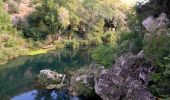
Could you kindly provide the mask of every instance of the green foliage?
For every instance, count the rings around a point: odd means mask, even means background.
[[[145,4],[143,4],[139,3],[136,7],[136,10],[139,15],[141,15],[138,17],[142,20],[143,20],[147,17],[153,15],[158,15],[161,11],[161,9],[159,8],[161,8],[157,1],[160,1],[158,0],[148,0],[150,1]],[[164,1],[166,0],[162,0]]]
[[[50,34],[61,34],[63,32],[70,22],[69,21],[69,14],[68,10],[60,5],[58,4],[62,3],[54,0],[42,0],[41,3],[41,5],[37,7],[35,12],[32,13],[29,17],[29,23],[31,27],[29,28],[32,28],[37,31],[34,32],[30,29],[32,31],[31,33],[34,33],[35,36],[34,37],[33,35],[34,39],[44,37],[41,34],[42,31],[46,33],[47,35]],[[28,34],[29,34],[29,32],[26,31],[23,33]]]
[[[149,40],[145,40],[144,47],[145,55],[149,58],[155,61],[155,62],[158,66],[158,67],[155,73],[151,75],[151,80],[152,80],[154,84],[150,86],[151,91],[156,95],[161,97],[165,97],[163,98],[170,96],[169,92],[167,91],[170,91],[170,85],[169,87],[170,82],[169,78],[170,72],[170,41],[168,36],[163,34],[159,35],[161,36],[155,36],[155,34],[149,42]],[[161,33],[163,33],[162,31]]]
[[[66,45],[65,43],[66,47],[67,48],[75,48],[79,47],[79,43],[75,40],[70,40],[66,41]]]
[[[97,47],[92,53],[92,57],[91,55],[92,59],[105,66],[106,68],[111,67],[112,63],[113,65],[114,59],[114,52],[115,52],[113,47],[108,45],[102,46],[104,45]]]
[[[118,52],[116,52],[119,57],[121,54],[122,54],[130,52],[135,54],[139,52],[141,49],[142,51],[143,45],[143,40],[142,35],[141,37],[138,33],[130,32],[121,32],[120,34],[120,38],[118,39],[117,48],[116,46],[117,51]]]
[[[150,42],[149,44],[146,40],[145,43],[145,51],[146,55],[153,57],[152,58],[160,60],[161,61],[161,63],[163,63],[161,60],[164,60],[164,56],[165,57],[169,56],[167,55],[170,54],[170,44],[169,37],[165,36],[166,35],[162,35],[158,37],[154,36],[153,37],[151,41]]]
[[[27,29],[29,25],[26,20],[24,20],[20,18],[18,18],[17,21],[18,22],[13,25],[16,29],[17,27],[17,30],[22,30]]]
[[[109,31],[105,33],[102,37],[102,39],[103,43],[113,45],[111,46],[115,46],[117,41],[117,38],[116,33],[112,32],[113,31]]]
[[[117,38],[117,32],[111,31],[111,28],[105,29],[105,23],[106,25],[105,19],[114,19],[114,21],[119,23],[118,27],[122,27],[124,24],[128,7],[124,7],[126,6],[120,2],[122,0],[64,0],[32,0],[30,7],[35,7],[35,11],[31,13],[28,17],[28,23],[27,20],[20,19],[17,25],[13,27],[11,17],[8,13],[4,11],[3,6],[3,1],[9,4],[9,14],[17,13],[19,9],[18,8],[19,4],[23,0],[4,0],[0,2],[0,34],[8,34],[10,38],[8,39],[2,39],[4,41],[0,45],[4,48],[3,53],[6,48],[14,49],[16,46],[16,50],[27,49],[36,49],[44,47],[44,41],[48,35],[52,35],[52,43],[50,45],[54,46],[54,48],[76,48],[80,46],[94,45],[107,44],[114,46],[116,46]],[[56,34],[60,35],[61,41],[56,39]],[[27,44],[22,38],[22,36],[27,38]],[[2,55],[6,55],[9,59],[10,58],[8,54],[1,53]],[[16,35],[12,35],[12,33],[15,34]],[[21,43],[17,42],[20,41]],[[1,42],[1,36],[0,41]]]
[[[21,48],[17,47],[11,47],[9,48],[5,48],[0,50],[0,62],[6,61],[10,59],[12,59],[18,56],[22,55],[26,52],[26,48],[25,50],[21,50]]]
[[[89,46],[90,45],[88,41],[89,40],[79,40],[78,43],[79,41],[79,46]]]
[[[48,34],[59,34],[68,35],[73,34],[78,35],[78,37],[85,39],[89,39],[88,35],[91,34],[90,36],[95,37],[97,37],[93,40],[98,40],[99,43],[99,39],[98,37],[104,33],[104,24],[105,24],[104,20],[107,19],[112,19],[113,16],[115,20],[115,21],[120,23],[124,20],[126,15],[124,13],[124,17],[120,18],[120,16],[114,16],[113,12],[117,11],[123,14],[127,7],[121,6],[124,4],[121,4],[120,0],[116,1],[117,0],[105,0],[107,1],[99,0],[80,0],[82,1],[76,0],[61,0],[63,1],[57,0],[44,0],[38,1],[34,0],[34,2],[36,2],[40,5],[36,7],[36,11],[32,13],[29,17],[29,23],[31,27],[29,28],[36,28],[38,32],[35,34],[39,34],[42,30]],[[115,2],[115,6],[112,6]],[[116,4],[120,4],[118,5],[116,5]],[[118,26],[121,27],[121,25]]]
[[[102,43],[101,37],[99,36],[95,37],[91,37],[87,40],[90,41],[90,45],[94,46],[99,45],[103,44]]]
[[[39,29],[35,28],[25,28],[23,31],[23,33],[24,37],[28,38],[32,38],[34,40],[40,40],[45,39],[45,37],[49,34],[45,33],[47,32],[42,30],[41,32]]]
[[[5,43],[5,47],[12,47],[16,46],[16,40],[15,40],[11,39],[13,40],[9,40]]]
[[[0,34],[5,33],[11,33],[12,29],[13,31],[12,26],[10,16],[9,14],[5,12],[3,8],[3,4],[2,0],[0,2]]]
[[[74,92],[80,94],[82,94],[86,97],[93,97],[95,94],[94,89],[89,87],[88,85],[88,87],[86,86],[81,82],[77,82],[76,85],[75,89],[74,87]]]
[[[32,0],[31,4],[33,5],[34,3],[34,5],[39,3],[40,0]]]

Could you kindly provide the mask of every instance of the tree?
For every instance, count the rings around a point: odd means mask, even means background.
[[[10,31],[10,30],[12,27],[11,19],[9,14],[5,12],[3,7],[4,7],[3,1],[1,0],[0,3],[0,34],[5,32]]]

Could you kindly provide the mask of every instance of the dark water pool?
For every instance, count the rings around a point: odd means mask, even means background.
[[[50,91],[44,90],[36,90],[33,85],[33,81],[35,77],[39,74],[40,70],[45,69],[49,69],[54,70],[60,73],[63,73],[69,70],[74,70],[89,64],[91,63],[90,53],[94,48],[93,49],[85,48],[78,48],[80,49],[73,50],[63,49],[51,52],[51,53],[42,54],[33,56],[26,56],[17,58],[14,60],[9,61],[9,63],[0,66],[0,100],[79,100],[81,99],[77,97],[69,96],[67,92],[54,90]]]

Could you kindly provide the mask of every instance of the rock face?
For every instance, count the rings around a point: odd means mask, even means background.
[[[120,57],[115,64],[111,69],[104,69],[104,67],[96,64],[92,64],[86,67],[87,66],[80,68],[82,69],[77,70],[70,75],[70,82],[63,85],[63,81],[65,76],[49,70],[42,70],[40,73],[41,79],[40,77],[40,82],[45,83],[46,85],[46,89],[53,89],[57,87],[57,89],[61,89],[64,85],[69,90],[70,94],[74,95],[75,96],[81,96],[88,97],[92,96],[96,93],[98,95],[104,100],[153,100],[157,99],[147,90],[148,82],[149,84],[149,79],[148,75],[152,70],[152,63],[148,61],[144,58],[143,52],[141,51],[138,55],[134,55],[128,54]],[[45,82],[43,81],[45,78]]]
[[[72,95],[77,96],[82,95],[87,97],[93,95],[95,93],[94,88],[95,81],[98,77],[99,73],[103,70],[104,70],[104,67],[96,64],[92,64],[86,67],[84,67],[74,72],[72,78],[71,76],[70,86],[69,90]]]
[[[169,36],[170,36],[170,29],[167,28],[170,26],[170,21],[165,13],[163,13],[158,16],[160,17],[155,18],[152,16],[149,17],[145,19],[142,23],[142,25],[146,28],[146,32],[144,36],[144,41],[148,43],[152,42],[153,37],[155,37],[159,38],[159,36],[164,36],[162,35]]]
[[[149,81],[148,75],[151,71],[152,69],[151,65],[152,66],[151,62],[147,62],[143,56],[144,55],[124,55],[126,56],[121,56],[117,61],[115,65],[109,70],[103,70],[99,76],[98,80],[95,81],[95,92],[104,100],[155,100],[156,98],[147,90],[147,86]]]
[[[146,29],[148,32],[154,32],[158,29],[164,28],[168,26],[170,23],[170,22],[166,14],[164,13],[163,13],[158,16],[160,17],[155,18],[152,16],[150,16],[143,21],[142,24]]]

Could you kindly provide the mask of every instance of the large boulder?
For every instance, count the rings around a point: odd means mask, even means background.
[[[136,55],[132,55],[128,54],[130,55],[125,55],[120,57],[111,69],[107,70],[103,70],[100,74],[98,79],[95,82],[95,92],[104,100],[155,100],[156,98],[149,92],[147,87],[149,82],[149,79],[148,74],[151,72],[152,68],[152,63],[146,60],[143,56],[143,54]]]
[[[41,70],[39,75],[38,76],[38,83],[39,83],[44,86],[45,86],[46,89],[59,89],[65,86],[66,84],[66,75],[64,74],[60,74],[54,71],[53,71],[46,69],[45,70]]]
[[[155,18],[152,16],[150,16],[143,21],[142,24],[146,29],[148,32],[154,32],[158,29],[164,28],[168,26],[170,23],[170,22],[166,14],[164,13],[163,13],[158,16],[160,17]]]

